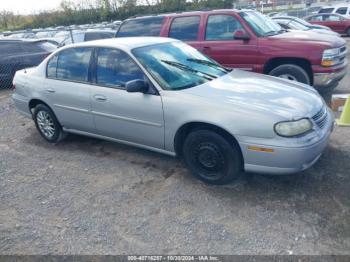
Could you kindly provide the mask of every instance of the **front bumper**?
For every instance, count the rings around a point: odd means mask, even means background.
[[[244,168],[246,172],[250,172],[259,173],[280,175],[296,173],[304,170],[312,166],[320,157],[328,143],[330,135],[333,130],[334,124],[334,119],[329,112],[330,117],[327,124],[322,131],[318,133],[316,141],[310,144],[296,147],[290,146],[272,146],[242,142],[238,141],[240,145],[244,159]],[[260,152],[250,150],[248,149],[253,146],[273,149],[273,152]]]
[[[340,70],[329,72],[314,73],[314,77],[313,86],[320,91],[321,91],[330,87],[332,87],[340,81],[346,75],[347,71],[347,63],[344,68],[343,66]]]

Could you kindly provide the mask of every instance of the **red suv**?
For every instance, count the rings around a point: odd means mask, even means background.
[[[127,19],[121,25],[117,33],[116,37],[145,36],[159,36],[176,38],[186,42],[226,67],[242,69],[289,79],[312,85],[320,91],[328,91],[337,85],[346,73],[346,41],[339,37],[307,32],[289,32],[283,29],[270,19],[255,11],[231,10],[202,11],[168,14]]]
[[[310,23],[315,24],[326,26],[330,28],[334,31],[340,34],[345,34],[350,37],[350,19],[348,19],[341,15],[337,14],[317,14],[309,16],[303,18]]]

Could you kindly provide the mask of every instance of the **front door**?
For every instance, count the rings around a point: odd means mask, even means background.
[[[93,81],[95,85],[92,87],[91,98],[92,111],[96,128],[98,134],[120,140],[161,149],[164,149],[164,123],[161,97],[155,92],[150,91],[146,94],[142,93],[128,93],[125,88],[125,83],[132,80],[141,79],[147,80],[146,76],[130,56],[121,50],[108,48],[101,48],[96,51],[95,72]]]
[[[213,15],[209,15],[207,19],[206,28],[204,36],[204,40],[202,43],[202,52],[219,63],[230,68],[237,68],[250,71],[253,71],[257,63],[258,53],[257,46],[257,42],[255,39],[243,40],[234,39],[234,34],[236,30],[244,30],[244,28],[237,18],[231,14],[217,14]]]

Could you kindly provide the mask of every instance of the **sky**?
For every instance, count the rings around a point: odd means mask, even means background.
[[[46,10],[57,9],[61,1],[62,0],[0,0],[0,11],[6,10],[21,14],[29,14],[36,13],[42,10]]]

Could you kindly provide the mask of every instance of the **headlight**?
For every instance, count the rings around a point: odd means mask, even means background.
[[[275,131],[278,135],[282,136],[289,137],[300,135],[305,133],[312,129],[313,124],[312,123],[309,119],[304,118],[296,121],[292,121],[280,122],[275,125]]]
[[[332,49],[328,49],[324,50],[323,54],[322,59],[321,65],[327,67],[329,67],[337,64],[340,63],[339,57],[340,53],[340,49],[339,48],[336,48]]]

